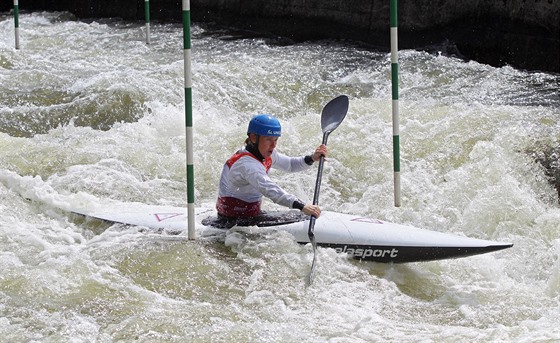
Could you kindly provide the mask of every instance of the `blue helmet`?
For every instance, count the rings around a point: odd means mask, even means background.
[[[259,135],[264,136],[268,136],[281,137],[281,126],[279,120],[271,115],[267,114],[258,114],[251,119],[248,126],[247,134],[253,133]]]

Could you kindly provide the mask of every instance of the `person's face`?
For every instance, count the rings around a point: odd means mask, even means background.
[[[265,158],[270,157],[276,146],[279,137],[269,136],[260,136],[260,138],[258,144],[258,149],[261,155]],[[253,142],[256,142],[257,137],[255,135]]]

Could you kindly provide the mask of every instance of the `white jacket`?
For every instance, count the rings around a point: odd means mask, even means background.
[[[275,203],[291,208],[294,202],[298,200],[296,196],[288,193],[270,179],[266,165],[268,162],[261,162],[243,148],[231,157],[233,158],[239,154],[243,154],[230,164],[226,162],[223,168],[220,180],[219,197],[231,197],[239,199],[249,203],[260,202],[263,195],[271,200]],[[270,168],[274,168],[289,172],[295,172],[304,170],[311,167],[305,161],[305,157],[289,157],[274,150],[270,158]]]

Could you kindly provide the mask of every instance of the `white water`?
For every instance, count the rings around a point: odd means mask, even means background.
[[[319,119],[322,106],[340,93],[350,96],[350,110],[344,122],[329,138],[330,157],[324,173],[320,202],[325,209],[359,214],[430,229],[513,243],[513,249],[456,260],[398,265],[355,262],[328,249],[320,249],[314,286],[306,289],[303,282],[313,256],[310,247],[297,245],[289,234],[251,230],[229,233],[223,241],[202,240],[190,242],[183,237],[152,233],[144,229],[87,221],[59,209],[75,206],[98,207],[111,200],[182,206],[186,204],[182,31],[177,25],[152,25],[152,45],[145,45],[141,26],[117,22],[77,22],[65,13],[42,13],[21,16],[21,50],[13,50],[13,19],[0,16],[0,341],[11,342],[186,342],[484,342],[560,342],[560,209],[555,191],[529,153],[560,144],[559,76],[524,72],[413,51],[400,52],[403,207],[393,207],[390,76],[388,55],[327,42],[276,47],[262,39],[226,40],[204,28],[193,27],[193,70],[196,206],[212,206],[223,161],[242,143],[247,120],[257,112],[271,112],[281,117],[285,130],[278,149],[292,155],[309,153],[321,140]],[[281,185],[306,200],[312,199],[315,171],[288,176],[273,175]]]

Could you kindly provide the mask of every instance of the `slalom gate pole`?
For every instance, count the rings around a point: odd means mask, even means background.
[[[149,0],[145,0],[145,7],[144,5],[145,12],[146,32],[146,44],[150,44],[150,7]]]
[[[14,16],[15,36],[15,49],[19,49],[20,48],[19,39],[19,7],[18,0],[14,0]]]
[[[184,50],[184,66],[185,100],[186,143],[187,180],[187,217],[188,239],[193,240],[195,239],[194,188],[193,148],[192,111],[192,83],[191,60],[191,41],[190,18],[190,0],[182,0],[182,14],[183,28]]]
[[[399,110],[398,74],[398,41],[397,18],[397,0],[391,0],[390,5],[390,27],[391,55],[391,68],[392,90],[392,110],[393,132],[393,155],[394,177],[394,203],[396,207],[401,207],[401,193],[400,170],[400,145]]]

